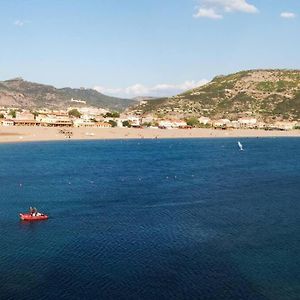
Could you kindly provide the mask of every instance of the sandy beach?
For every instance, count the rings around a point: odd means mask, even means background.
[[[60,132],[61,128],[35,127],[0,127],[0,143],[7,142],[21,142],[44,141],[67,140],[69,139],[74,140],[123,139],[148,139],[179,138],[219,138],[242,137],[300,137],[300,130],[288,131],[269,131],[245,129],[225,130],[203,129],[155,129],[111,128],[71,128],[67,130],[73,131],[71,138]]]

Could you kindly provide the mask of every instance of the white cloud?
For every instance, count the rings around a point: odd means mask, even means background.
[[[248,4],[248,0],[201,0],[200,3],[200,7],[197,8],[197,13],[193,16],[197,18],[205,17],[213,19],[220,19],[222,18],[224,13],[240,12],[245,13],[258,13],[259,11],[255,6],[249,3]]]
[[[223,9],[226,11],[224,12],[235,12],[233,11],[248,13],[257,13],[258,11],[258,9],[253,5],[249,3],[245,0],[205,0],[205,2],[209,4],[218,6]]]
[[[125,94],[128,95],[135,95],[133,96],[141,95],[145,95],[149,92],[149,88],[141,84],[137,84],[130,86],[124,89]]]
[[[194,14],[195,19],[196,18],[200,18],[202,17],[204,18],[217,19],[221,19],[224,17],[220,14],[216,13],[214,9],[210,8],[199,8],[196,14]]]
[[[282,18],[291,19],[295,18],[296,16],[296,14],[291,12],[282,12],[280,15]]]
[[[14,25],[18,27],[22,27],[29,23],[30,23],[30,21],[16,20],[13,22]]]
[[[15,26],[22,27],[24,26],[25,22],[20,20],[16,20],[14,23]]]
[[[101,86],[97,86],[93,88],[101,93],[110,95],[115,96],[127,98],[131,98],[139,96],[145,96],[162,97],[171,96],[202,85],[206,84],[208,81],[204,79],[203,80],[197,81],[193,80],[184,82],[180,84],[159,84],[152,86],[147,86],[140,84],[135,84],[131,86],[123,88],[108,88]]]

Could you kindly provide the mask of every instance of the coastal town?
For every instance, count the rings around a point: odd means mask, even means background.
[[[294,121],[275,121],[272,123],[266,123],[259,120],[254,117],[242,117],[235,120],[225,119],[220,119],[214,120],[205,116],[184,118],[172,117],[159,117],[152,114],[133,114],[126,110],[124,113],[112,112],[104,109],[92,107],[70,107],[64,110],[51,110],[46,108],[37,110],[30,110],[11,107],[7,108],[3,107],[0,110],[0,123],[2,127],[21,126],[64,127],[77,127],[112,128],[112,127],[141,128],[174,129],[208,128],[215,129],[253,129],[286,131],[300,128],[300,122]]]

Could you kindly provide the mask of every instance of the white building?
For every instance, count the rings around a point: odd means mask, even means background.
[[[144,123],[152,123],[154,121],[154,117],[151,115],[146,115],[148,116],[143,116],[141,122]]]
[[[52,127],[59,126],[72,126],[73,124],[70,118],[65,116],[47,115],[40,115],[37,117],[37,121],[41,123],[42,126],[48,126]]]
[[[5,119],[6,120],[2,120],[2,126],[8,127],[9,126],[13,126],[14,125],[14,121],[13,120]]]
[[[82,104],[86,104],[86,101],[78,99],[79,100],[71,98],[71,102],[80,103]]]
[[[241,127],[252,127],[256,125],[257,124],[257,120],[258,119],[249,117],[246,117],[238,119],[239,124],[240,122]]]
[[[117,122],[117,127],[118,127],[122,128],[123,126],[123,121],[127,120],[125,119],[118,118],[116,119],[115,120],[116,124]]]
[[[81,118],[77,119],[76,118],[73,122],[74,127],[93,127],[95,126],[95,122],[93,122],[89,120]]]
[[[96,127],[101,128],[110,128],[113,126],[111,124],[104,122],[96,122],[95,125]]]
[[[202,124],[206,125],[210,123],[211,121],[211,119],[207,117],[203,117],[203,116],[199,118],[198,119],[199,123]]]
[[[231,121],[231,123],[227,126],[230,126],[232,128],[240,128],[240,123],[239,122],[235,120],[236,121]]]
[[[163,120],[159,121],[159,127],[166,128],[176,128],[183,127],[187,126],[187,123],[185,121],[181,120]]]
[[[14,119],[19,120],[34,120],[35,118],[33,114],[29,112],[16,112],[16,118]]]
[[[231,122],[230,121],[229,119],[220,119],[218,120],[217,120],[213,122],[213,126],[218,127],[229,126]]]
[[[129,121],[132,127],[139,127],[141,125],[140,118],[136,116],[127,116],[127,121]]]

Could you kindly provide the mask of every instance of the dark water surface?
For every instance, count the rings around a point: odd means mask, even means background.
[[[241,139],[246,151],[239,152],[236,139],[192,140],[151,140],[33,143],[0,145],[0,299],[236,299],[300,299],[300,139],[286,138],[282,139]],[[26,223],[18,221],[18,212],[27,211],[30,204],[51,215],[50,220],[36,223]]]

